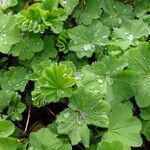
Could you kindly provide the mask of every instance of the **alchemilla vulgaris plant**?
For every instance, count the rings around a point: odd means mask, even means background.
[[[0,0],[0,150],[132,150],[146,150],[150,149],[149,145],[150,139],[150,0],[27,0]]]

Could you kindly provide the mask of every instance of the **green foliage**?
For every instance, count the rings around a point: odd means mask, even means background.
[[[3,150],[7,150],[5,149],[10,150],[17,150],[15,149],[20,150],[25,150],[24,145],[17,140],[18,139],[7,137],[9,138],[4,138],[0,137],[0,149]]]
[[[130,148],[125,146],[120,142],[116,141],[110,143],[106,142],[99,143],[96,150],[116,150],[114,149],[123,150],[130,150]]]
[[[86,146],[84,147],[89,147],[90,133],[90,131],[87,125],[93,125],[99,127],[104,127],[102,128],[108,127],[109,123],[108,117],[108,113],[110,109],[109,104],[101,99],[98,95],[92,93],[87,90],[82,89],[78,89],[71,97],[70,100],[69,109],[67,109],[61,113],[57,120],[58,126],[58,132],[61,134],[68,134],[69,137],[72,143],[72,145],[75,145],[79,143],[80,142],[84,144]]]
[[[77,10],[76,15],[76,19],[78,20],[76,20],[78,24],[82,24],[87,25],[91,24],[93,21],[94,20],[98,19],[100,16],[102,12],[101,10],[102,6],[102,1],[100,0],[96,0],[93,4],[93,1],[91,0],[85,0],[85,5],[83,5],[81,9]]]
[[[59,101],[62,98],[66,97],[70,97],[73,92],[72,86],[75,84],[75,80],[73,76],[73,72],[69,65],[64,65],[66,64],[60,63],[59,65],[55,63],[52,63],[47,66],[43,71],[41,67],[40,69],[42,70],[39,75],[39,76],[36,81],[36,92],[33,93],[34,97],[33,101],[39,101],[39,96],[42,96],[41,100],[45,100],[44,103],[47,103]]]
[[[0,150],[84,150],[130,150],[134,147],[148,148],[146,140],[150,141],[150,36],[150,0],[38,0],[0,0]]]
[[[59,150],[59,149],[62,145],[62,144],[61,140],[58,139],[56,134],[52,133],[49,129],[45,128],[46,129],[42,129],[35,133],[32,133],[30,136],[29,142],[30,146],[30,149],[37,150],[53,150],[51,149],[55,150]]]
[[[133,80],[133,73],[130,71],[124,70],[128,65],[129,64],[121,59],[107,58],[105,58],[100,62],[96,62],[91,65],[93,66],[84,66],[82,70],[83,78],[77,80],[77,84],[80,88],[80,86],[85,86],[85,88],[92,90],[94,91],[92,92],[96,92],[104,95],[104,98],[109,101],[121,101],[130,98],[134,93],[133,84],[132,86]]]
[[[33,34],[28,36],[24,35],[23,35],[19,42],[13,46],[10,53],[14,56],[18,56],[18,58],[22,60],[31,59],[34,55],[34,53],[36,53],[40,51],[44,48],[44,44],[42,40],[43,39],[40,39],[39,35]]]
[[[22,114],[26,107],[24,103],[20,102],[20,98],[21,98],[18,94],[14,92],[15,93],[12,93],[11,97],[11,101],[8,106],[8,113],[7,111],[8,116],[12,119],[11,120],[15,121],[16,120],[22,120]]]
[[[44,0],[40,3],[36,3],[32,5],[26,10],[21,11],[21,12],[18,18],[18,27],[23,31],[27,31],[31,32],[31,31],[35,33],[42,33],[47,29],[50,27],[54,33],[58,33],[61,32],[62,28],[63,22],[66,18],[66,12],[64,9],[60,8],[58,8],[58,0],[54,1],[55,0]]]
[[[4,72],[2,75],[2,77],[0,77],[0,81],[2,89],[5,90],[10,90],[15,91],[19,90],[23,92],[27,83],[29,79],[28,78],[29,73],[26,68],[22,67],[10,67],[8,71]]]
[[[132,112],[132,107],[127,104],[116,104],[112,107],[112,111],[109,117],[110,117],[110,124],[107,132],[103,135],[102,140],[103,141],[110,142],[115,141],[119,141],[126,145],[130,146],[137,147],[141,146],[142,142],[142,140],[140,136],[140,132],[142,125],[141,127],[141,123],[137,118],[133,117]],[[124,113],[125,112],[127,113]]]
[[[85,57],[83,56],[90,57],[91,57],[96,48],[98,48],[107,44],[109,40],[108,39],[110,32],[108,28],[104,26],[100,22],[96,21],[91,25],[87,27],[82,25],[81,25],[69,30],[68,33],[71,40],[70,42],[69,49],[76,52],[77,57],[80,58]]]
[[[4,10],[10,7],[17,5],[17,0],[1,0],[0,3],[0,10]]]
[[[113,39],[112,44],[113,44],[117,46],[118,46],[123,49],[127,49],[130,45],[138,45],[139,43],[138,39],[142,38],[143,37],[147,37],[149,34],[149,29],[146,23],[139,21],[135,20],[131,22],[125,22],[122,27],[118,28],[114,28],[113,36],[112,37],[112,41]]]
[[[122,25],[122,23],[126,22],[124,21],[129,21],[133,19],[134,18],[133,7],[130,5],[119,2],[117,2],[113,0],[102,0],[103,2],[103,7],[104,11],[103,14],[102,14],[100,19],[103,23],[103,24],[108,26],[112,28],[118,26]]]
[[[8,15],[0,13],[0,46],[1,44],[0,51],[2,53],[7,54],[10,50],[12,46],[13,45],[19,42],[20,38],[21,38],[21,34],[20,33],[15,27],[16,23],[16,19],[18,19],[14,16],[9,14]]]
[[[150,50],[150,45],[146,43],[145,43],[136,48],[131,50],[126,53],[126,60],[127,58],[130,64],[129,66],[137,75],[137,77],[135,87],[136,91],[135,95],[137,103],[139,106],[140,107],[146,107],[150,105],[150,92],[149,94],[150,76],[149,78],[150,69],[149,65],[150,61],[149,59],[150,53],[149,48]]]
[[[9,121],[5,120],[0,120],[0,137],[7,137],[11,135],[14,131],[15,130],[15,126],[13,125],[14,124]]]

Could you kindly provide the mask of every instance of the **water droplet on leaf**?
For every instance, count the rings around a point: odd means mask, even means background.
[[[102,82],[103,84],[103,80],[102,79],[98,79],[97,82],[101,84]]]
[[[111,85],[113,84],[113,79],[111,77],[107,76],[106,78],[107,82]]]
[[[85,44],[83,47],[84,51],[88,51],[95,47],[93,44]]]
[[[131,41],[134,39],[133,35],[128,35],[127,38],[130,42]]]
[[[64,118],[68,118],[70,115],[70,113],[65,113],[64,116]]]

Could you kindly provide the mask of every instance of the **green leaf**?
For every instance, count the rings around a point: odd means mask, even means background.
[[[59,98],[69,97],[72,93],[72,87],[75,83],[75,80],[73,76],[73,72],[71,68],[68,66],[64,64],[59,64],[59,65],[55,63],[51,63],[50,65],[43,70],[38,80],[37,81],[37,85],[35,86],[39,87],[41,94],[46,100],[47,103],[59,101],[61,99]]]
[[[11,67],[10,66],[9,71],[5,71],[0,79],[2,89],[5,90],[11,90],[15,91],[19,90],[23,92],[27,83],[29,79],[28,78],[28,74],[29,76],[30,72],[26,72],[28,71],[23,67]]]
[[[145,1],[139,0],[135,0],[134,4],[135,2],[135,6],[133,7],[135,7],[134,11],[136,15],[138,18],[142,16],[147,12],[148,12],[148,11],[150,7],[150,1],[148,0],[143,0]]]
[[[10,96],[11,97],[10,91],[6,91],[2,90],[0,92],[0,112],[1,112],[7,107],[11,100]]]
[[[23,31],[27,31],[37,33],[43,33],[47,28],[48,30],[48,26],[47,26],[43,23],[43,19],[46,19],[47,17],[48,11],[46,10],[42,10],[41,5],[42,4],[36,3],[32,5],[27,9],[29,10],[22,10],[18,15],[17,26]]]
[[[87,125],[93,125],[99,127],[108,127],[109,124],[108,115],[110,108],[109,104],[101,99],[98,95],[94,94],[91,92],[82,88],[81,88],[76,91],[73,94],[70,99],[69,108],[63,111],[58,117],[56,121],[58,124],[58,133],[63,134],[68,134],[69,137],[72,143],[72,145],[75,145],[79,143],[79,142],[83,143],[85,147],[89,147],[89,143],[90,133],[89,129]]]
[[[80,86],[84,86],[87,89],[89,89],[95,92],[102,94],[107,101],[121,101],[129,98],[134,95],[133,82],[134,81],[133,74],[131,71],[124,71],[125,67],[129,66],[127,65],[129,64],[121,59],[111,58],[105,58],[100,62],[96,62],[91,65],[93,66],[87,66],[83,67],[82,71],[80,76],[83,76],[80,78],[76,78],[77,85],[80,87]]]
[[[12,48],[10,53],[14,56],[19,56],[17,57],[21,60],[31,59],[34,55],[34,53],[36,53],[40,51],[44,48],[44,44],[42,40],[41,38],[40,40],[40,36],[35,34],[33,34],[31,35],[25,36],[23,35],[19,42],[15,45]]]
[[[104,45],[109,41],[108,39],[110,32],[108,28],[104,26],[99,22],[95,22],[91,25],[89,26],[85,26],[81,25],[71,29],[68,32],[68,34],[71,40],[69,47],[70,50],[75,51],[78,58],[81,58],[85,56],[87,57],[91,57],[93,53],[97,47],[100,47]]]
[[[143,134],[149,142],[150,140],[150,120],[146,121],[142,120],[142,129],[141,134]]]
[[[145,108],[140,109],[140,113],[141,111],[140,116],[141,116],[143,120],[150,120],[150,106]]]
[[[100,0],[95,0],[94,2],[91,0],[86,0],[84,5],[82,9],[78,8],[81,10],[77,10],[82,12],[79,12],[77,16],[75,16],[76,18],[77,23],[79,24],[90,25],[93,21],[94,20],[98,19],[100,16],[102,12],[101,10],[102,6],[102,1]]]
[[[79,0],[60,0],[60,3],[64,8],[68,15],[70,15],[79,2]]]
[[[56,44],[59,49],[59,51],[65,53],[65,54],[68,53],[69,50],[68,45],[68,44],[70,40],[68,34],[66,30],[65,30],[63,31],[59,34],[59,35],[57,39],[57,44]]]
[[[18,93],[14,93],[16,92],[12,93],[11,98],[11,102],[9,104],[7,113],[10,118],[14,121],[17,120],[21,120],[22,118],[22,113],[25,109],[26,108],[25,103],[24,105],[21,101],[20,103],[20,95],[19,97]]]
[[[143,37],[148,37],[149,33],[149,29],[146,23],[143,22],[138,20],[133,20],[135,21],[125,22],[124,22],[123,26],[119,28],[114,28],[113,37],[112,36],[113,40],[111,43],[117,46],[118,46],[123,49],[127,49],[130,45],[137,45],[139,42],[137,40]]]
[[[104,13],[101,15],[100,20],[100,21],[104,23],[103,24],[112,28],[116,27],[117,25],[117,27],[121,25],[126,21],[128,21],[134,19],[133,6],[126,4],[125,4],[121,2],[117,2],[113,0],[103,0],[103,5]]]
[[[29,140],[29,141],[30,148],[33,150],[59,150],[59,149],[62,145],[62,144],[61,140],[57,138],[57,134],[52,133],[49,129],[45,128],[44,128],[34,133],[33,131],[30,135]]]
[[[112,110],[112,111],[109,118],[110,118],[110,124],[107,132],[103,135],[102,140],[102,141],[111,142],[115,141],[119,141],[126,145],[130,146],[137,147],[141,146],[142,142],[142,140],[140,135],[141,127],[142,129],[141,122],[135,117],[133,117],[132,113],[132,109],[130,105],[128,104],[117,104],[117,103],[113,105]]]
[[[16,24],[16,17],[9,14],[9,15],[4,14],[0,13],[0,46],[1,44],[0,51],[2,53],[7,54],[10,50],[12,46],[13,45],[19,42],[19,41],[21,37],[21,35],[19,31],[15,28]]]
[[[116,150],[114,149],[119,150],[130,150],[130,147],[124,146],[121,142],[117,141],[114,141],[110,143],[106,142],[103,142],[99,143],[96,150]]]
[[[82,88],[80,88],[80,89],[73,93],[73,94],[70,99],[70,103],[69,106],[72,110],[80,112],[82,115],[83,119],[85,119],[87,124],[94,125],[100,127],[108,127],[109,124],[108,115],[110,108],[109,104],[101,99],[102,98],[95,94],[92,94],[92,92],[89,92],[85,90]]]
[[[90,132],[89,129],[86,124],[83,120],[82,115],[80,113],[72,111],[73,110],[67,109],[62,112],[61,112],[56,121],[58,124],[58,133],[61,134],[68,134],[69,137],[71,141],[72,145],[76,145],[80,142],[84,144],[85,147],[89,147]]]
[[[150,105],[150,95],[149,91],[150,83],[150,78],[149,73],[150,75],[150,69],[149,65],[150,61],[150,53],[149,48],[150,50],[150,44],[146,43],[144,44],[142,44],[135,49],[133,49],[129,51],[125,54],[125,58],[128,60],[129,64],[129,68],[133,70],[136,73],[137,77],[135,85],[135,89],[136,91],[135,95],[136,101],[139,107],[146,107]]]
[[[46,29],[51,28],[51,29],[54,33],[58,33],[62,31],[63,23],[64,20],[66,20],[66,12],[64,9],[60,8],[58,8],[58,0],[56,1],[52,0],[45,0],[40,3],[35,3],[31,5],[28,9],[29,10],[22,10],[19,15],[18,18],[18,22],[17,24],[19,28],[23,31],[27,31],[37,33],[43,33]],[[52,7],[49,7],[50,6]]]
[[[114,3],[115,5],[114,0],[102,0],[103,4],[103,8],[105,12],[109,14],[113,14],[114,12]]]
[[[43,54],[45,50],[45,53],[46,51],[49,57],[47,57],[53,59],[57,58],[58,51],[57,50],[55,47],[55,43],[54,38],[53,36],[48,37],[50,36],[45,36],[44,39],[44,51],[41,53]]]
[[[4,10],[10,7],[17,5],[18,1],[17,3],[17,0],[1,0],[0,3],[0,10]]]
[[[0,120],[0,137],[7,137],[11,135],[11,133],[12,135],[15,129],[15,126],[13,125],[14,124],[9,121],[5,120]]]
[[[5,149],[10,150],[24,150],[24,148],[22,147],[24,147],[22,143],[21,145],[20,141],[19,143],[17,139],[8,137],[7,138],[1,137],[0,138],[0,149],[3,150],[7,150]]]

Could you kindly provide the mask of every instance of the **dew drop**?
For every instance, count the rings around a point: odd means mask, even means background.
[[[122,19],[119,18],[118,21],[119,25],[120,24],[122,23]]]
[[[64,114],[64,118],[68,118],[70,116],[70,112],[69,114],[68,112]]]
[[[63,76],[64,78],[67,77],[67,76],[66,72]]]
[[[143,56],[142,59],[145,60],[147,59]]]
[[[127,38],[130,42],[131,41],[134,39],[133,36],[134,35],[128,35]]]
[[[85,44],[83,47],[84,51],[88,51],[92,49],[93,47],[94,49],[94,45],[92,44]]]
[[[66,5],[67,3],[67,1],[65,0],[63,1],[63,5]]]
[[[97,82],[101,84],[103,83],[103,80],[102,79],[98,79]]]
[[[4,29],[6,26],[7,25],[3,25],[2,29]]]
[[[107,38],[106,34],[105,36],[104,34],[103,38]]]
[[[108,76],[106,78],[107,82],[111,85],[113,84],[113,79]]]
[[[3,37],[6,37],[6,34],[2,34]]]
[[[59,94],[64,95],[64,91],[62,89],[61,91],[60,89]]]
[[[94,35],[94,37],[98,37],[98,33],[96,32]]]

